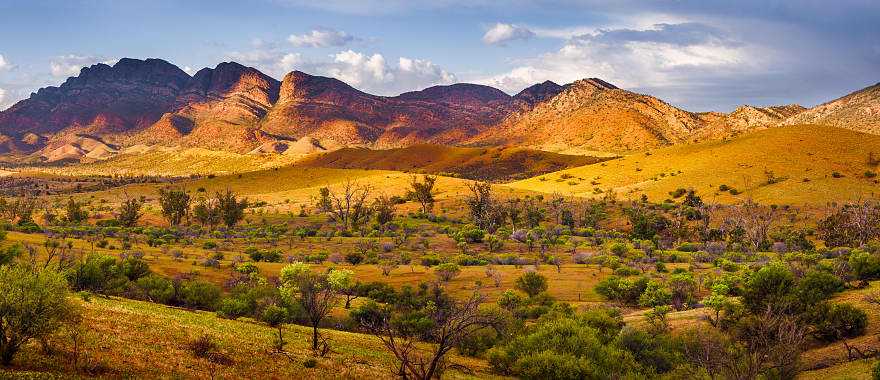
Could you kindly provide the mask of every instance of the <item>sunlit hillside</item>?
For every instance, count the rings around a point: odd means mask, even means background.
[[[749,198],[766,203],[814,204],[870,197],[880,194],[876,176],[878,160],[880,156],[880,136],[865,134],[832,127],[799,125],[765,130],[726,140],[676,146],[629,155],[620,159],[557,172],[509,184],[512,188],[581,196],[603,196],[606,191],[614,191],[618,197],[637,198],[644,194],[655,202],[671,197],[670,192],[683,188],[694,188],[705,199],[727,203]]]

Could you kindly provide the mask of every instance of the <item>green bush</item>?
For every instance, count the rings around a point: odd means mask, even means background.
[[[147,275],[136,280],[137,287],[141,290],[143,298],[151,302],[166,304],[170,304],[175,294],[174,286],[171,280],[157,275]]]
[[[2,266],[0,270],[0,338],[0,364],[8,366],[20,348],[27,346],[33,340],[47,342],[47,338],[61,328],[63,323],[74,320],[78,312],[76,306],[68,296],[69,291],[63,275],[50,269],[35,271],[28,267],[16,266]]]
[[[638,365],[628,353],[609,345],[604,344],[598,330],[589,324],[589,319],[563,316],[542,321],[531,329],[528,334],[516,337],[507,344],[495,347],[487,352],[487,359],[493,370],[499,373],[527,379],[588,379],[611,378],[628,378],[634,368]]]
[[[846,338],[851,338],[865,334],[868,322],[867,314],[862,310],[850,304],[830,304],[824,303],[817,306],[811,314],[811,323],[814,328],[814,334],[820,340],[827,342],[832,342]]]
[[[531,297],[533,297],[547,290],[548,286],[546,277],[536,272],[526,272],[515,281],[516,288],[522,291]]]
[[[197,280],[191,280],[182,282],[178,291],[179,299],[183,306],[190,308],[213,311],[221,296],[221,289],[217,286],[208,282]]]

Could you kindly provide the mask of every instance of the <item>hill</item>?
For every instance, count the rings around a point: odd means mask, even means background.
[[[549,174],[509,184],[511,188],[595,197],[602,196],[607,191],[613,191],[620,196],[635,199],[646,193],[650,200],[659,201],[671,197],[669,193],[681,188],[694,188],[704,200],[729,203],[743,200],[749,197],[763,203],[816,204],[877,196],[880,192],[880,186],[875,178],[880,150],[880,137],[839,128],[823,126],[800,125],[767,129],[725,140],[669,147],[626,156],[620,159]],[[725,187],[736,189],[723,191]]]
[[[114,298],[94,297],[90,302],[82,302],[84,330],[79,349],[84,355],[80,364],[91,376],[103,378],[271,378],[305,379],[328,378],[371,379],[394,379],[391,367],[394,363],[392,355],[385,350],[378,339],[368,335],[323,329],[322,333],[331,342],[334,353],[325,358],[317,358],[315,366],[309,368],[305,366],[306,359],[315,358],[309,346],[310,328],[290,324],[284,328],[287,355],[272,352],[273,340],[278,330],[249,320],[232,320],[219,318],[214,313],[190,311],[151,303]],[[11,367],[0,370],[0,378],[71,378],[69,359],[64,355],[43,356],[37,346],[28,346],[17,358]],[[230,359],[227,364],[216,366],[194,355],[187,345],[203,335],[208,335],[217,342],[218,349]],[[473,375],[482,378],[494,378],[484,360],[455,356],[452,361],[474,371]],[[72,351],[70,340],[56,342],[59,350]],[[465,378],[464,374],[453,370],[447,374],[449,378]]]
[[[437,174],[441,173],[452,174],[461,178],[496,181],[501,180],[521,179],[568,168],[596,163],[609,159],[604,158],[558,154],[522,148],[466,148],[435,145],[414,145],[409,147],[385,150],[374,150],[363,148],[347,148],[308,157],[296,164],[302,166],[335,168],[376,169],[402,171],[414,171]]]
[[[856,131],[874,134],[880,134],[880,83],[854,92],[835,100],[819,105],[801,113],[791,116],[782,123],[786,125],[805,124],[821,124],[843,128],[851,129]]]

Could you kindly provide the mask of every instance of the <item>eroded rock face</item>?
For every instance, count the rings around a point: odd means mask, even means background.
[[[856,91],[838,99],[822,104],[788,118],[781,124],[786,125],[809,124],[821,124],[874,134],[880,134],[880,83],[872,86]]]
[[[156,122],[173,104],[179,92],[190,79],[189,75],[170,63],[157,59],[140,60],[124,58],[113,65],[98,64],[82,69],[79,76],[69,78],[61,86],[44,88],[0,114],[0,133],[10,136],[19,137],[29,134],[50,135],[71,130],[86,133],[97,133],[102,134],[121,133],[144,128]]]
[[[559,93],[539,103],[528,111],[509,118],[500,124],[485,131],[470,141],[475,144],[488,145],[513,144],[554,151],[576,151],[580,150],[623,151],[646,148],[686,141],[694,132],[702,127],[703,123],[696,115],[676,108],[653,97],[622,90],[600,79],[590,78],[573,82]]]

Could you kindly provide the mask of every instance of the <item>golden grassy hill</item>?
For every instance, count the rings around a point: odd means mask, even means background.
[[[602,196],[599,192],[611,190],[626,198],[637,198],[644,194],[654,201],[670,198],[669,193],[679,188],[694,188],[706,200],[721,202],[734,202],[750,197],[762,203],[819,204],[831,201],[842,201],[876,196],[880,191],[876,178],[869,178],[872,173],[877,171],[876,162],[869,164],[869,156],[880,157],[880,137],[839,128],[808,125],[798,125],[768,129],[744,135],[733,139],[675,146],[626,156],[620,159],[562,171],[508,184],[512,188],[582,196]],[[739,190],[739,195],[719,191],[722,184]],[[771,171],[777,183],[768,184],[768,176]]]
[[[373,150],[362,148],[346,148],[307,158],[297,164],[312,167],[373,169],[404,171],[416,171],[428,173],[447,173],[464,178],[485,180],[522,179],[567,168],[591,164],[607,159],[603,158],[559,154],[523,148],[507,147],[479,148],[465,148],[423,144],[403,148],[383,150]]]
[[[295,161],[299,156],[272,154],[243,154],[198,148],[169,147],[138,145],[123,149],[117,156],[108,159],[89,163],[79,163],[62,166],[39,166],[22,168],[21,172],[45,172],[71,176],[82,175],[139,175],[184,176],[192,174],[214,174],[218,175],[253,171],[287,165]]]
[[[309,346],[310,328],[294,325],[285,326],[286,355],[275,353],[271,345],[278,330],[246,319],[238,320],[221,319],[213,313],[192,311],[150,303],[115,298],[93,297],[90,302],[82,302],[84,331],[82,336],[80,365],[99,378],[125,378],[250,379],[261,378],[306,379],[329,378],[354,379],[393,379],[393,358],[374,336],[324,329],[320,332],[331,341],[333,352],[329,357],[317,358],[314,368],[305,366],[306,359],[314,358]],[[50,356],[41,354],[38,345],[27,346],[13,362],[13,366],[0,369],[0,379],[71,379],[70,361],[65,354],[73,350],[70,338],[54,343],[60,353]],[[229,365],[213,366],[205,360],[195,357],[187,345],[202,335],[209,335],[218,345],[219,351],[231,359]],[[451,361],[475,372],[469,375],[452,369],[443,376],[454,379],[473,378],[498,378],[491,374],[485,360],[453,355]]]

